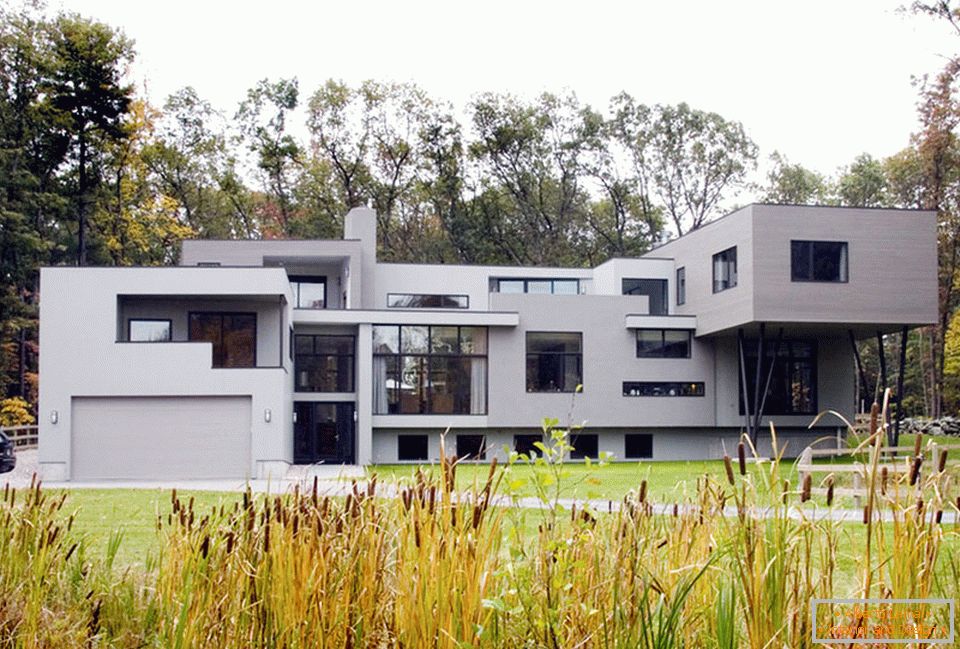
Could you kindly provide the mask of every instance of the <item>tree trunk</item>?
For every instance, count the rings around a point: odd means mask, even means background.
[[[86,246],[86,238],[85,234],[86,226],[85,202],[87,185],[86,170],[87,144],[85,130],[82,126],[79,132],[79,171],[78,194],[78,245],[77,262],[78,266],[85,266],[87,261]]]

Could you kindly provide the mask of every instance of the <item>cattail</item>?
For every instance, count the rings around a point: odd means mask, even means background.
[[[732,466],[732,462],[730,456],[724,453],[723,460],[726,474],[728,481],[731,485],[735,485],[735,481]]]
[[[806,474],[803,479],[801,497],[801,502],[806,502],[810,499],[812,482],[812,477],[810,474]]]
[[[74,542],[71,546],[66,554],[64,558],[64,562],[68,561],[78,546],[78,543]]]
[[[263,550],[265,554],[269,553],[270,545],[270,529],[269,518],[264,525],[264,537]]]
[[[226,552],[228,555],[232,553],[235,540],[235,534],[231,531],[227,536]]]
[[[880,411],[880,407],[878,403],[874,402],[871,406],[870,416],[869,433],[871,437],[878,432],[878,423]]]
[[[208,555],[210,539],[209,535],[206,535],[203,540],[200,547],[201,556],[206,559]]]
[[[945,471],[947,459],[948,451],[945,449],[941,449],[939,456],[938,469],[938,473],[942,473]]]
[[[870,505],[866,505],[863,510],[863,524],[868,524],[871,519],[871,509]]]
[[[745,445],[742,440],[738,445],[738,458],[740,475],[745,477],[746,473],[746,466]]]
[[[788,480],[784,480],[782,490],[782,502],[785,506],[788,502],[789,496],[790,484]]]
[[[916,509],[917,517],[919,518],[922,516],[925,504],[922,497],[918,497],[916,501]]]
[[[648,485],[646,479],[641,481],[641,482],[638,500],[640,503],[644,503],[646,499]]]
[[[936,524],[941,524],[942,520],[943,513],[942,509],[938,509],[935,514],[935,520]]]
[[[889,473],[888,468],[885,466],[881,468],[881,494],[886,495]]]
[[[923,437],[922,433],[918,433],[915,438],[914,443],[914,456],[919,456],[921,452],[922,442]]]
[[[827,480],[827,484],[826,503],[828,507],[832,505],[834,497],[834,480],[831,475]]]
[[[678,515],[678,504],[674,502],[672,512],[673,517],[677,517]]]
[[[918,480],[923,459],[921,455],[916,455],[911,466],[909,477],[909,485],[914,486]]]

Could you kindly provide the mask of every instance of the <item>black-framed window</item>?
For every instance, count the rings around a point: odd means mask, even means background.
[[[705,384],[701,382],[661,382],[639,381],[626,381],[622,383],[623,396],[636,397],[700,397],[705,396]]]
[[[485,436],[481,434],[458,434],[456,437],[456,453],[458,458],[473,460],[484,460],[486,457],[486,447]]]
[[[713,292],[717,293],[737,286],[737,248],[734,246],[713,255]]]
[[[534,445],[537,443],[543,443],[543,434],[518,434],[514,436],[514,449],[518,454],[522,454],[531,457],[535,454],[542,457],[543,452]]]
[[[657,329],[637,329],[637,339],[636,354],[638,358],[691,358],[692,334],[691,330]]]
[[[684,305],[686,296],[685,271],[685,267],[676,268],[676,305]]]
[[[813,241],[791,240],[791,280],[797,282],[834,282],[843,283],[848,281],[848,242],[828,241]]]
[[[447,309],[469,309],[469,296],[465,295],[445,294],[404,294],[390,293],[387,297],[387,308],[424,308]]]
[[[580,279],[561,279],[539,278],[521,279],[496,279],[496,291],[502,293],[556,294],[561,295],[575,295],[580,293]]]
[[[624,444],[625,450],[624,457],[628,459],[651,459],[653,456],[653,434],[626,434],[624,437]]]
[[[289,279],[294,300],[294,308],[305,309],[322,309],[326,308],[327,300],[327,285],[325,276],[290,276]]]
[[[590,434],[582,433],[580,434],[572,434],[569,439],[569,444],[573,447],[569,454],[572,459],[583,459],[588,457],[594,459],[599,458],[598,445],[599,436],[596,434]]]
[[[398,448],[398,461],[414,461],[427,460],[429,455],[428,451],[429,445],[427,435],[417,434],[401,434],[397,436]]]
[[[212,342],[212,367],[217,368],[243,368],[256,367],[257,317],[255,313],[219,312],[192,312],[188,314],[189,326],[189,341]]]
[[[526,337],[526,392],[575,392],[578,385],[582,385],[582,332],[527,332]]]
[[[294,373],[296,378],[295,392],[352,392],[354,388],[355,348],[355,338],[351,335],[314,335],[296,334],[295,341]]]
[[[770,376],[770,386],[764,405],[764,415],[812,415],[818,413],[817,400],[817,344],[813,341],[782,340]],[[748,397],[752,412],[754,412],[754,390],[757,362],[757,340],[747,340],[744,349]],[[767,340],[764,353],[765,359],[761,381],[765,385],[771,361],[774,356],[776,342]],[[739,388],[739,413],[744,414],[743,390]]]
[[[127,340],[131,342],[168,342],[172,340],[172,320],[168,319],[130,318],[128,322]]]
[[[487,414],[487,328],[462,326],[378,325],[373,327],[374,414],[436,414],[477,415]]]
[[[622,278],[622,295],[648,296],[649,311],[649,315],[668,315],[668,281],[664,279],[634,278]]]

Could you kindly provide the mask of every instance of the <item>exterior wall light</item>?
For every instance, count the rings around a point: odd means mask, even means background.
[[[264,421],[268,423],[271,422],[272,416],[272,414],[271,409],[265,409],[264,412]]]
[[[53,424],[57,424],[59,419],[59,415],[57,410],[52,410],[50,414],[50,423]]]

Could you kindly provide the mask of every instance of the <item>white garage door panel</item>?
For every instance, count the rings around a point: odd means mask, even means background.
[[[106,479],[246,478],[250,470],[251,397],[85,397],[72,399],[72,477],[76,480]]]

